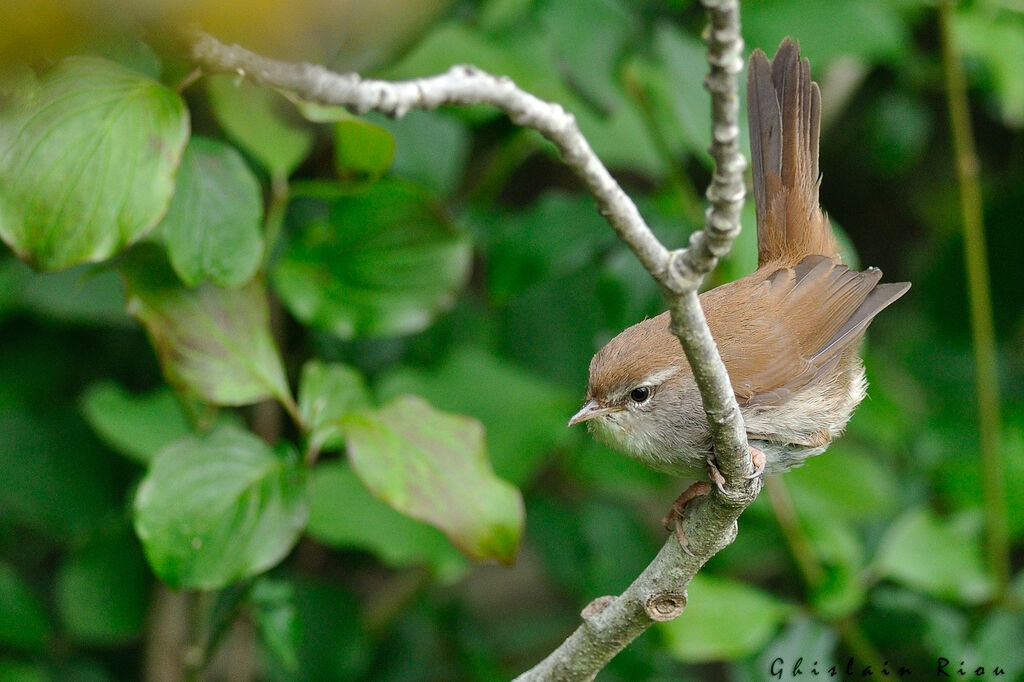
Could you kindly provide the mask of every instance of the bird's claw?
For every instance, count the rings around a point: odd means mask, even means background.
[[[766,454],[761,450],[755,447],[747,445],[751,454],[751,458],[755,468],[754,474],[746,477],[747,480],[752,480],[758,478],[764,473],[766,465]]]
[[[725,479],[718,468],[713,455],[709,455],[706,461],[707,465],[707,472],[711,481],[716,487],[720,493],[725,494]]]

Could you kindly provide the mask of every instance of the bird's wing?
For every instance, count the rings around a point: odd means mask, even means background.
[[[711,329],[730,375],[738,399],[745,404],[782,404],[794,393],[832,370],[844,351],[856,343],[873,317],[905,292],[909,284],[877,285],[882,273],[875,268],[860,273],[823,256],[808,256],[795,266],[774,268],[770,264],[750,276],[707,292],[701,297]]]

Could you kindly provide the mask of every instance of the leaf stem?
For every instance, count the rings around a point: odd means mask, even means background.
[[[974,354],[979,434],[979,449],[986,524],[986,549],[989,567],[996,581],[998,599],[1005,599],[1009,578],[1009,543],[1003,460],[1000,451],[1001,421],[996,346],[986,247],[979,167],[971,126],[966,82],[954,31],[954,4],[949,0],[943,0],[938,9],[944,74],[961,208],[961,217],[964,236],[964,251]]]
[[[281,233],[288,203],[290,196],[290,187],[287,177],[279,174],[274,174],[271,178],[270,196],[264,221],[264,255],[263,264],[265,269],[274,254],[276,245]]]
[[[768,478],[765,482],[765,490],[791,554],[807,586],[813,591],[820,586],[825,577],[824,571],[819,563],[810,539],[801,526],[796,511],[784,482],[778,478]]]
[[[197,81],[203,74],[203,69],[200,67],[196,67],[184,76],[174,89],[176,93],[180,94],[193,83]]]

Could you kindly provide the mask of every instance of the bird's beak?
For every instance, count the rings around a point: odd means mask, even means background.
[[[569,420],[568,427],[608,414],[623,410],[618,406],[603,406],[595,400],[590,400]]]

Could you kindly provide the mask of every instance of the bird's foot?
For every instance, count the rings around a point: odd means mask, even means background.
[[[666,530],[674,531],[678,541],[683,551],[690,556],[694,556],[688,545],[689,541],[683,528],[683,514],[687,505],[697,498],[706,495],[711,490],[711,484],[706,481],[697,481],[690,486],[680,494],[663,520]]]
[[[707,472],[709,478],[719,491],[720,493],[725,494],[725,479],[718,468],[717,463],[713,455],[708,455],[706,460]]]
[[[760,477],[764,472],[766,465],[766,454],[761,450],[755,447],[747,445],[751,454],[751,458],[755,468],[755,470],[753,474],[747,477],[747,480],[751,480]]]

